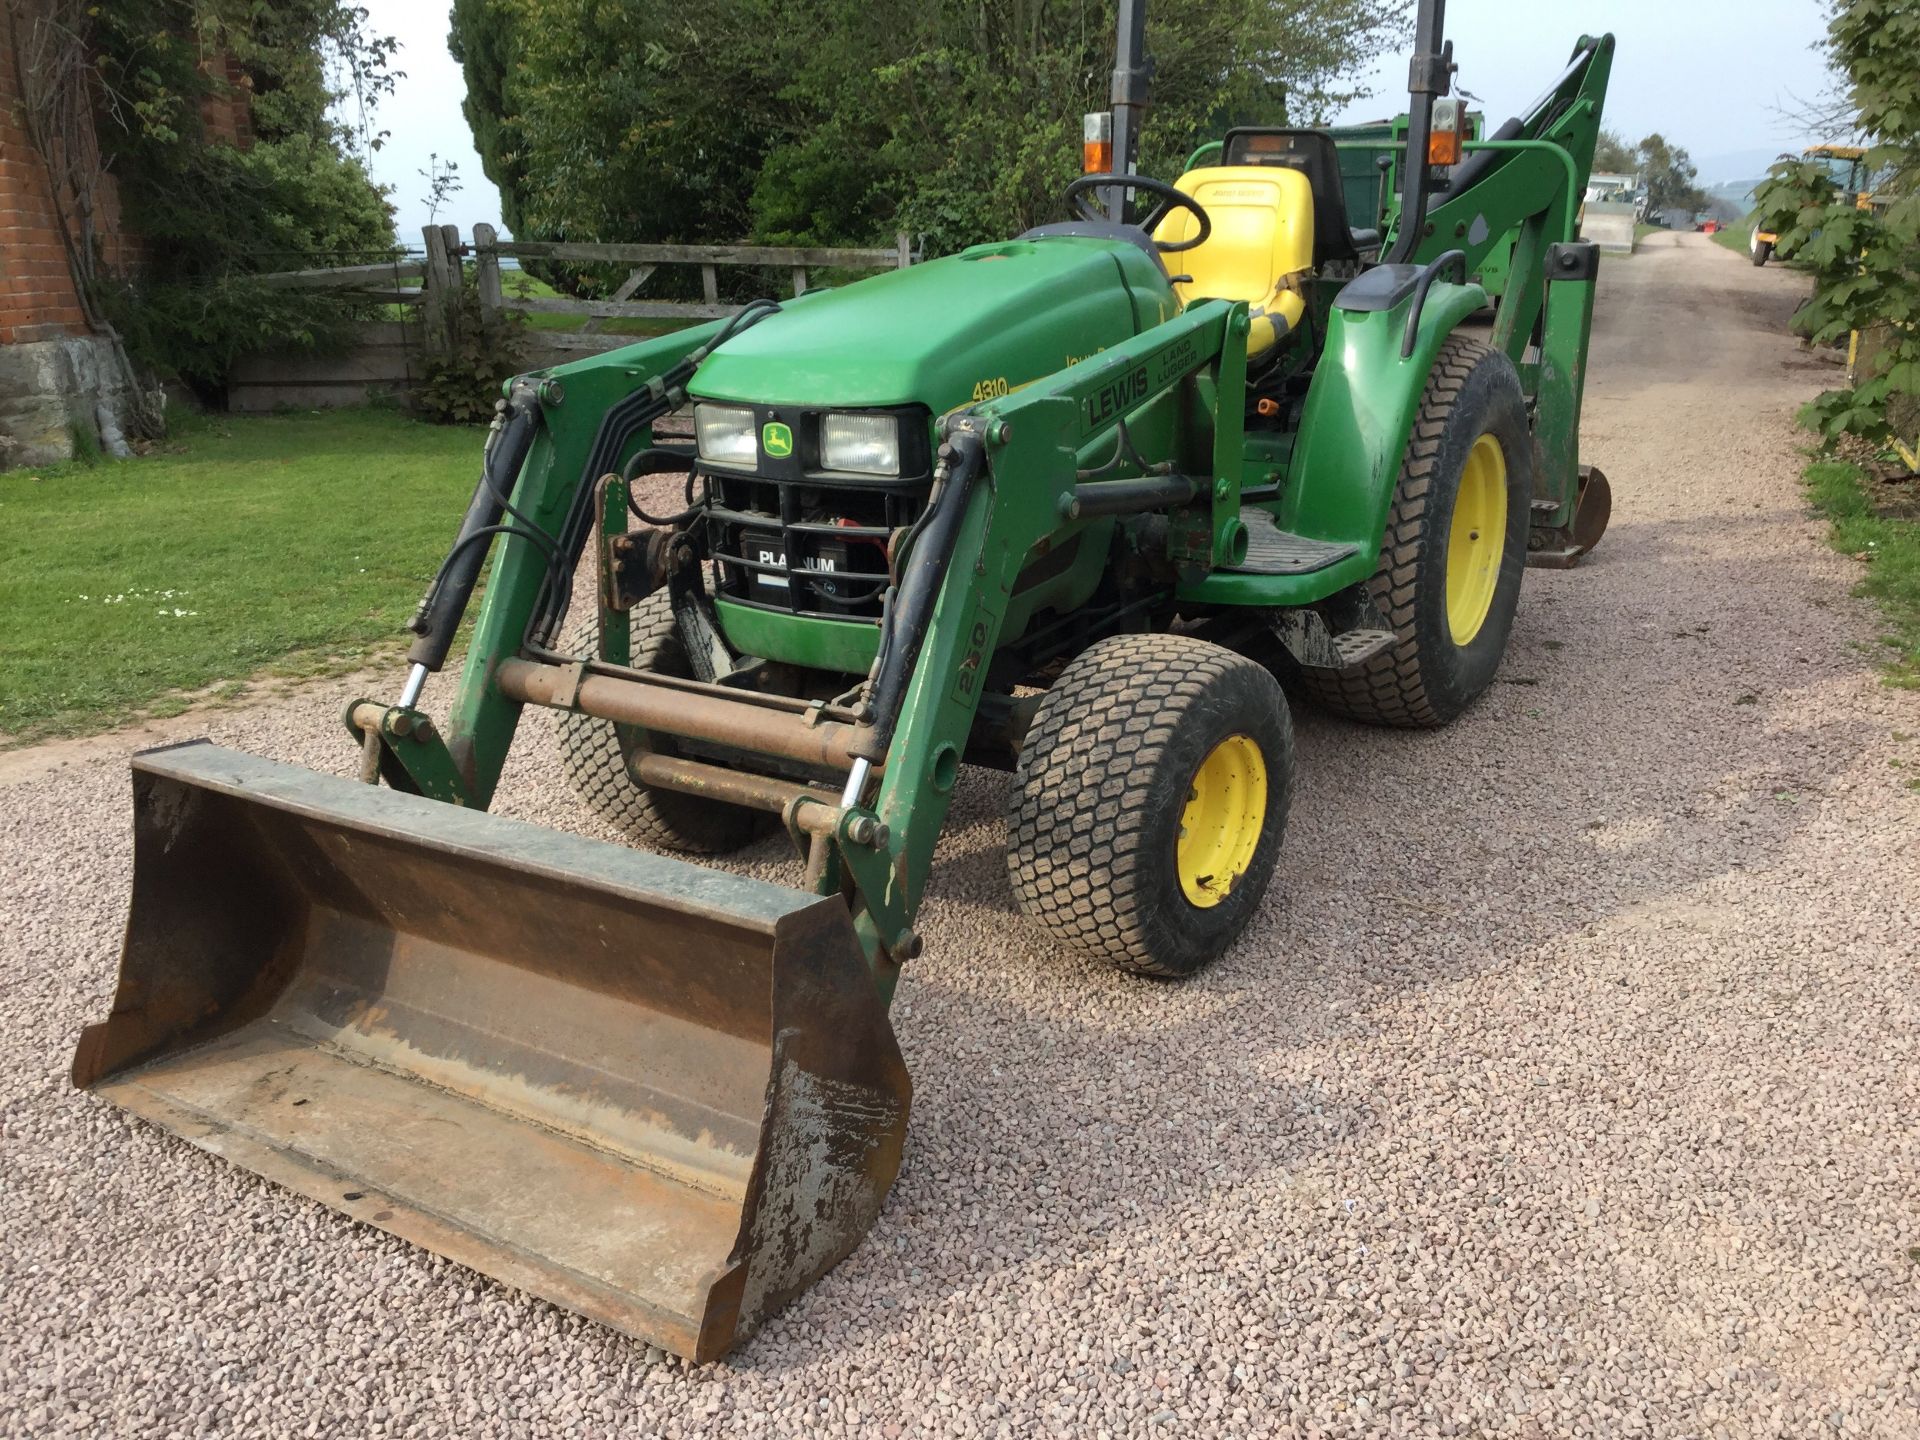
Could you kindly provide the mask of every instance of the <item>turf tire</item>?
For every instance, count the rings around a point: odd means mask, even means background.
[[[1218,956],[1246,929],[1270,882],[1284,833],[1294,771],[1292,728],[1286,701],[1272,675],[1259,664],[1214,644],[1182,636],[1143,633],[1101,640],[1069,664],[1044,699],[1023,744],[1009,801],[1008,863],[1013,891],[1021,909],[1069,946],[1133,973],[1170,979],[1190,975]],[[1180,823],[1194,774],[1219,741],[1239,733],[1258,744],[1267,773],[1267,804],[1261,834],[1248,868],[1227,896],[1208,908],[1192,904],[1181,887],[1174,858]]]
[[[1405,728],[1432,728],[1451,722],[1492,682],[1502,659],[1515,614],[1526,558],[1535,449],[1517,374],[1507,356],[1477,341],[1457,334],[1443,344],[1432,367],[1404,457],[1383,537],[1379,564],[1370,582],[1372,597],[1400,640],[1363,663],[1341,671],[1303,670],[1304,689],[1322,707],[1368,723]],[[1489,612],[1469,644],[1455,644],[1447,618],[1446,580],[1449,533],[1462,473],[1474,441],[1489,431],[1499,440],[1507,468],[1507,514],[1501,564]]]

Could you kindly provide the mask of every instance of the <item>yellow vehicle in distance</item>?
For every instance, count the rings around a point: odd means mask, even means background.
[[[1870,208],[1870,190],[1865,148],[1851,145],[1821,144],[1807,147],[1799,159],[1824,163],[1828,177],[1856,208]],[[1764,230],[1756,222],[1749,235],[1749,256],[1754,267],[1764,266],[1771,257],[1778,238],[1776,233]],[[1783,155],[1781,159],[1793,159],[1791,155]]]

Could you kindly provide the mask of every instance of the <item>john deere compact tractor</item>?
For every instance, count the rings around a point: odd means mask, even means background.
[[[875,1220],[900,1163],[911,1087],[886,1012],[898,975],[927,945],[917,919],[962,764],[1011,771],[1007,855],[1013,892],[1036,932],[1147,976],[1184,977],[1222,954],[1258,911],[1280,854],[1296,760],[1278,668],[1315,702],[1371,724],[1438,727],[1467,709],[1500,665],[1527,564],[1571,564],[1605,527],[1606,482],[1578,460],[1577,432],[1598,253],[1574,234],[1613,50],[1611,38],[1584,38],[1540,101],[1486,142],[1465,141],[1439,0],[1419,6],[1401,199],[1386,235],[1350,229],[1333,140],[1314,129],[1235,128],[1207,164],[1167,181],[1133,170],[1146,76],[1139,0],[1123,3],[1113,111],[1089,125],[1090,172],[1061,196],[1067,218],[1000,242],[516,379],[507,389],[465,522],[415,618],[411,668],[398,698],[348,708],[364,785],[197,743],[135,758],[135,889],[113,1014],[81,1037],[74,1079],[214,1152],[468,1265],[697,1359],[717,1355],[852,1249]],[[485,814],[527,707],[557,712],[567,775],[593,809],[644,848],[599,843]],[[806,869],[792,889],[687,863],[784,830]],[[438,707],[423,703],[490,559],[458,684]],[[1513,264],[1495,321],[1470,273],[1507,244]],[[655,428],[689,414],[690,444]]]

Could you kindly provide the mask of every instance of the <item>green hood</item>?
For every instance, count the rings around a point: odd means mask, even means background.
[[[926,405],[936,414],[1021,387],[1138,332],[1174,312],[1175,303],[1163,275],[1139,247],[1119,241],[1062,237],[1002,242],[787,302],[784,309],[728,343],[701,366],[689,390],[698,398],[808,407]]]

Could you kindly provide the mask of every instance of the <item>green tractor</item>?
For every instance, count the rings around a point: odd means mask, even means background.
[[[135,758],[135,888],[113,1013],[81,1036],[75,1081],[233,1161],[456,1260],[695,1359],[716,1357],[859,1244],[899,1168],[911,1087],[886,1011],[900,973],[931,943],[917,920],[962,764],[1010,771],[1007,865],[1019,907],[1053,939],[1145,976],[1186,977],[1223,953],[1259,911],[1280,854],[1296,764],[1282,673],[1318,705],[1380,726],[1443,726],[1474,702],[1500,666],[1527,564],[1571,564],[1605,527],[1606,482],[1578,461],[1577,436],[1598,255],[1573,229],[1611,64],[1612,38],[1585,38],[1539,104],[1485,143],[1463,140],[1438,0],[1419,7],[1402,200],[1385,237],[1350,227],[1333,139],[1312,129],[1236,128],[1212,162],[1165,183],[1131,170],[1146,82],[1139,0],[1125,0],[1106,170],[1072,184],[1063,222],[836,290],[779,302],[510,383],[459,535],[415,616],[411,669],[397,700],[348,707],[363,785],[196,742]],[[486,814],[527,707],[557,712],[567,774],[593,810],[645,848],[608,845]],[[655,854],[720,855],[784,830],[806,877],[792,889]],[[437,715],[422,705],[491,558],[458,685]],[[1513,266],[1496,320],[1469,274],[1510,241]],[[690,412],[690,444],[658,427]]]

